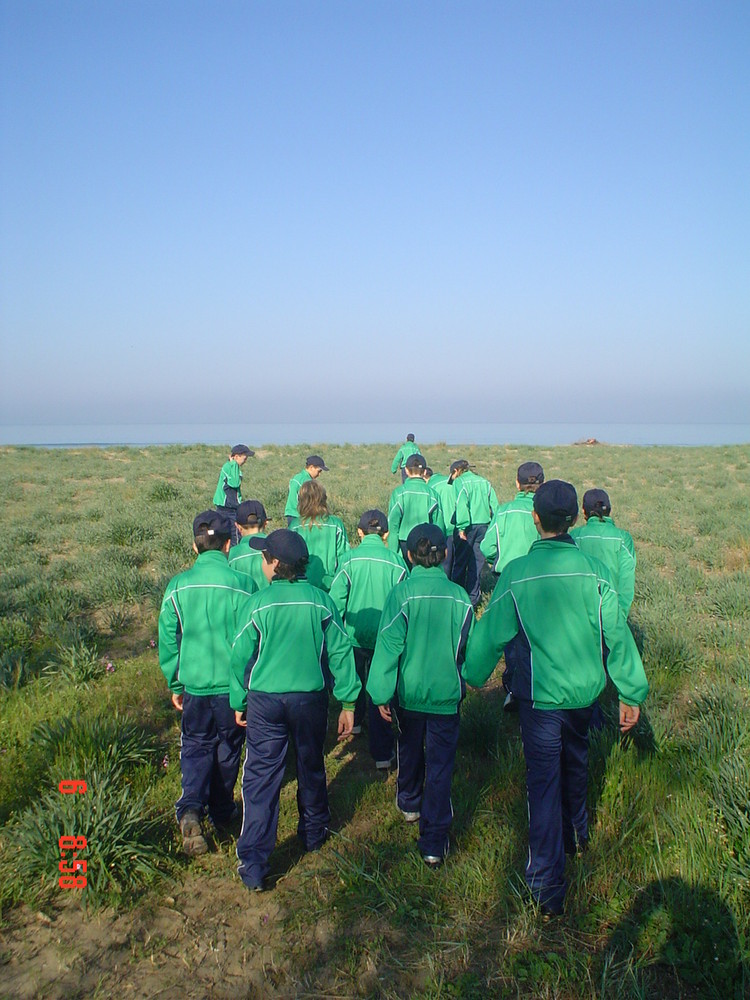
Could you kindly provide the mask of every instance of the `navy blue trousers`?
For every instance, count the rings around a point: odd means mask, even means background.
[[[231,523],[231,545],[235,545],[239,543],[241,537],[236,524],[237,511],[237,507],[221,506],[217,505],[216,509],[227,518]]]
[[[529,856],[526,872],[526,881],[533,895],[540,903],[553,912],[562,912],[567,885],[564,878],[565,854],[574,852],[576,843],[583,844],[588,840],[588,822],[586,804],[588,769],[588,731],[592,708],[561,710],[535,709],[529,701],[519,700],[519,718],[526,765],[529,824]]]
[[[445,715],[416,712],[399,707],[397,711],[398,733],[397,751],[398,755],[397,804],[404,812],[420,812],[418,848],[422,854],[441,857],[448,853],[449,833],[453,815],[450,791],[459,733],[459,714]]]
[[[233,793],[239,769],[242,748],[245,738],[244,730],[236,724],[235,715],[229,704],[229,695],[201,696],[190,695],[186,691],[183,698],[181,749],[180,756],[182,794],[175,807],[178,823],[187,811],[196,811],[200,816],[207,809],[212,821],[220,825],[229,819],[233,810]]]
[[[298,834],[307,850],[314,850],[325,841],[330,818],[323,751],[327,728],[328,694],[326,690],[317,692],[271,694],[250,691],[247,700],[247,749],[242,778],[243,824],[237,843],[240,877],[249,886],[259,885],[268,871],[268,860],[276,842],[279,813],[279,799],[290,737],[296,752],[297,780]]]
[[[456,532],[454,544],[454,559],[452,579],[464,587],[472,604],[476,608],[481,596],[480,578],[482,568],[486,560],[480,549],[480,545],[486,534],[488,524],[471,525],[465,532],[466,540],[461,539]]]
[[[452,531],[448,531],[446,534],[446,557],[441,566],[450,581],[452,578],[454,559],[454,540]]]
[[[353,648],[356,669],[362,683],[362,688],[355,704],[354,725],[361,725],[366,711],[367,717],[369,750],[374,761],[386,761],[391,759],[393,753],[394,741],[392,726],[384,720],[365,689],[374,651],[358,647]]]

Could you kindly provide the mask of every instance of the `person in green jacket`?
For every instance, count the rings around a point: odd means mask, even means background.
[[[634,597],[636,558],[633,540],[629,532],[616,526],[611,516],[611,505],[609,495],[602,489],[589,489],[584,495],[582,503],[585,524],[572,530],[571,535],[580,549],[587,554],[599,559],[609,570],[617,593],[622,613],[627,619]]]
[[[406,461],[406,480],[394,489],[389,502],[388,521],[388,547],[395,552],[400,551],[405,563],[407,562],[407,539],[412,528],[421,523],[437,523],[440,519],[439,503],[436,495],[422,477],[426,464],[424,457],[419,454],[412,454]]]
[[[406,577],[407,569],[400,556],[387,548],[388,524],[386,515],[376,508],[362,513],[357,532],[361,544],[349,551],[341,563],[331,585],[330,595],[335,603],[354,648],[355,663],[362,683],[366,683],[377,637],[380,616],[386,600],[393,587]],[[360,733],[363,716],[367,708],[369,749],[378,770],[388,770],[393,762],[393,734],[391,725],[385,722],[363,688],[356,705],[353,734]]]
[[[452,463],[450,469],[454,479],[456,536],[452,579],[464,587],[469,595],[473,606],[477,608],[481,595],[481,571],[486,559],[481,551],[481,545],[493,515],[499,506],[495,491],[489,481],[477,475],[467,460],[461,459]]]
[[[402,484],[406,479],[406,461],[411,455],[420,453],[419,447],[415,442],[415,435],[412,433],[407,434],[405,443],[400,446],[393,460],[391,472],[395,475],[401,467],[401,472]]]
[[[327,728],[329,683],[342,706],[338,723],[339,740],[349,737],[353,726],[354,706],[361,687],[355,667],[351,644],[332,599],[304,579],[308,551],[301,535],[281,528],[262,538],[254,537],[250,543],[263,551],[264,571],[271,585],[256,595],[239,625],[230,662],[230,701],[238,723],[246,728],[246,755],[242,778],[243,824],[236,846],[241,880],[248,888],[262,891],[277,833],[280,792],[290,738],[296,753],[298,833],[307,851],[318,849],[327,838],[330,819],[323,751]]]
[[[309,582],[328,592],[334,576],[349,547],[345,526],[341,519],[329,513],[325,488],[315,480],[302,484],[298,498],[299,516],[290,521],[289,528],[304,537],[309,555],[306,574]]]
[[[258,590],[266,588],[268,583],[262,570],[262,555],[258,549],[250,547],[249,540],[253,536],[266,537],[267,515],[263,504],[257,500],[242,501],[237,510],[236,524],[240,537],[239,542],[230,548],[228,558],[230,567],[238,573],[251,579]]]
[[[397,697],[398,744],[397,805],[407,822],[419,822],[419,849],[425,863],[432,867],[440,865],[448,852],[452,810],[450,790],[459,730],[459,705],[466,692],[460,669],[474,620],[473,608],[462,588],[448,580],[440,567],[445,557],[445,536],[437,525],[426,523],[415,526],[407,538],[407,553],[413,572],[392,590],[384,606],[366,690],[386,722],[392,721],[391,701]]]
[[[240,443],[232,448],[228,460],[222,467],[213,499],[214,504],[218,510],[226,516],[232,522],[232,532],[231,541],[235,545],[239,539],[235,523],[236,511],[242,500],[241,492],[242,474],[242,467],[249,457],[253,456],[254,452],[245,445]]]
[[[535,462],[525,462],[518,467],[516,481],[516,496],[510,501],[500,505],[493,516],[481,545],[480,549],[493,571],[498,576],[511,560],[528,553],[531,546],[539,537],[533,518],[533,502],[535,493],[544,480],[544,474],[542,466]]]
[[[555,479],[541,485],[534,496],[534,519],[540,536],[527,555],[511,561],[502,573],[490,601],[471,636],[462,673],[468,685],[482,686],[493,672],[505,647],[518,634],[526,650],[516,665],[511,688],[517,700],[526,766],[529,823],[529,854],[525,879],[534,898],[549,912],[562,912],[566,888],[564,876],[565,856],[587,848],[588,824],[586,805],[588,762],[588,730],[594,703],[606,684],[602,648],[609,648],[608,668],[620,697],[620,730],[626,733],[639,721],[639,706],[648,693],[648,685],[639,653],[619,606],[618,597],[602,564],[584,554],[568,534],[578,515],[577,496],[573,485]]]
[[[194,518],[194,550],[198,557],[193,567],[175,576],[167,585],[159,616],[159,661],[176,709],[181,712],[181,744],[180,761],[182,793],[176,805],[176,815],[183,839],[183,851],[189,856],[204,854],[208,848],[200,822],[205,810],[216,827],[227,825],[236,813],[233,796],[244,738],[229,703],[229,669],[232,644],[239,622],[247,612],[256,585],[241,578],[227,565],[231,524],[219,511],[205,511]]]
[[[456,502],[456,492],[454,485],[455,474],[450,472],[448,476],[441,473],[435,473],[427,480],[430,487],[439,499],[440,516],[436,523],[440,525],[446,535],[446,558],[442,567],[448,578],[452,578],[454,558],[455,510]]]
[[[321,456],[311,455],[306,460],[305,468],[290,480],[288,494],[284,512],[288,527],[294,518],[299,516],[298,503],[298,497],[300,489],[305,483],[318,478],[323,471],[330,471]]]
[[[544,480],[543,466],[535,462],[525,462],[518,467],[516,481],[517,492],[514,499],[499,506],[480,545],[480,550],[491,566],[497,577],[511,560],[528,553],[531,546],[539,537],[533,517],[534,495]],[[515,711],[517,706],[510,689],[518,640],[513,640],[505,649],[506,668],[503,677],[503,684],[507,692],[504,707],[506,711]]]

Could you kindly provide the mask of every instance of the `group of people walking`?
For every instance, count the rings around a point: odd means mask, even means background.
[[[279,798],[290,738],[297,756],[298,833],[307,851],[319,847],[328,835],[330,821],[323,754],[330,692],[339,702],[338,739],[346,740],[366,727],[374,768],[386,773],[396,765],[396,804],[405,822],[419,824],[418,848],[426,865],[438,868],[448,855],[452,811],[450,793],[465,685],[483,686],[504,656],[508,708],[517,707],[526,762],[529,812],[529,858],[525,875],[531,894],[547,911],[560,913],[565,897],[565,855],[585,850],[588,839],[586,801],[588,734],[608,672],[619,694],[621,731],[634,727],[649,686],[626,619],[633,593],[635,557],[631,536],[614,525],[608,494],[597,489],[584,494],[584,525],[575,529],[579,500],[572,484],[546,479],[539,463],[527,462],[518,467],[515,498],[501,505],[492,486],[464,458],[452,462],[446,476],[431,472],[411,434],[394,459],[392,472],[403,476],[391,495],[388,512],[368,508],[359,518],[357,546],[350,547],[343,522],[329,512],[326,491],[318,479],[327,468],[321,456],[309,456],[303,471],[291,479],[285,514],[289,526],[266,534],[267,514],[261,500],[241,500],[241,467],[251,450],[238,444],[223,467],[212,509],[194,520],[195,564],[168,584],[159,618],[159,660],[182,720],[182,793],[175,809],[187,855],[208,850],[202,823],[205,813],[218,828],[232,823],[238,813],[232,799],[244,742],[246,750],[242,779],[242,825],[237,841],[240,877],[249,889],[264,889],[278,824]],[[476,615],[485,560],[497,582],[480,618]]]

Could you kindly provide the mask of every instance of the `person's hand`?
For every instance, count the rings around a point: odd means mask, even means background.
[[[378,706],[378,710],[383,720],[388,723],[392,723],[392,714],[391,709],[389,704]]]
[[[235,711],[235,716],[236,724],[246,729],[247,725],[247,721],[245,716],[245,712]]]
[[[460,530],[458,533],[460,538],[465,541],[467,540],[466,532],[464,530]]]
[[[339,716],[338,723],[338,740],[339,742],[344,740],[351,736],[354,723],[354,712],[350,710],[344,710],[342,709]]]
[[[638,721],[640,714],[639,706],[631,706],[620,701],[619,706],[620,732],[625,733],[632,729]]]
[[[183,693],[177,694],[173,693],[171,699],[174,706],[178,711],[183,711]]]

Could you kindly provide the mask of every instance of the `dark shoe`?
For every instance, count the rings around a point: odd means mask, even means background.
[[[186,856],[191,857],[202,855],[208,851],[208,845],[202,831],[200,817],[196,811],[189,811],[182,815],[180,822],[180,830],[183,840],[182,849]]]
[[[241,809],[235,804],[233,804],[232,811],[227,818],[220,820],[215,820],[212,816],[211,818],[214,825],[218,830],[223,830],[229,827],[241,818]]]

